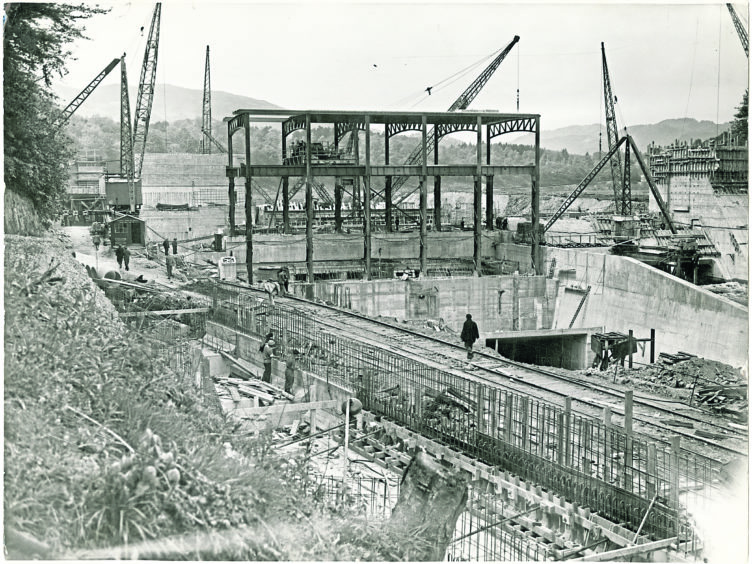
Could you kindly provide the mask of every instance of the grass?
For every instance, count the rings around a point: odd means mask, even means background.
[[[207,551],[169,552],[167,557],[260,560],[379,560],[411,558],[414,537],[364,520],[344,506],[334,507],[305,494],[309,474],[303,457],[281,458],[270,447],[269,438],[254,439],[233,433],[238,425],[228,420],[191,384],[197,363],[186,362],[187,371],[180,370],[170,352],[123,326],[111,305],[56,238],[6,237],[4,445],[5,465],[4,504],[6,533],[10,530],[32,537],[50,547],[46,557],[59,558],[85,551],[189,534],[256,531],[242,542]],[[8,543],[9,556],[16,558],[33,556],[26,548]],[[53,256],[58,264],[53,277],[43,278]]]

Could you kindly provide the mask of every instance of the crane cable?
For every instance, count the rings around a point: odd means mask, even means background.
[[[719,121],[720,99],[720,79],[721,71],[720,73],[721,61],[721,46],[722,24],[722,8],[723,4],[720,4],[719,11],[720,16],[719,19],[718,46],[717,84],[716,101],[716,140],[719,136]]]

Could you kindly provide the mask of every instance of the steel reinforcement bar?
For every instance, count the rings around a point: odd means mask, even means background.
[[[705,496],[711,493],[714,472],[709,462],[690,453],[651,443],[607,422],[579,416],[566,407],[555,405],[491,385],[466,379],[378,347],[350,340],[323,329],[314,318],[289,307],[260,303],[259,298],[239,295],[230,299],[216,300],[212,309],[212,320],[239,332],[261,338],[271,331],[275,334],[278,356],[288,360],[295,359],[299,367],[317,374],[330,382],[351,388],[367,410],[481,460],[536,483],[630,528],[638,528],[646,515],[642,532],[659,539],[677,535],[682,542],[694,542],[693,530],[683,517],[681,502],[683,492]]]

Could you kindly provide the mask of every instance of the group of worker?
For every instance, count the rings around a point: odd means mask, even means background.
[[[123,246],[124,245],[119,245],[115,252],[118,266],[120,270],[125,264],[125,270],[128,271],[129,269],[130,256],[130,252],[128,248]]]

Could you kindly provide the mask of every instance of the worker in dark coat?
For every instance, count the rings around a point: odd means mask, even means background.
[[[178,247],[178,243],[177,238],[174,237],[173,241],[172,239],[172,244],[173,254],[177,254]]]
[[[169,249],[170,245],[168,240],[166,238],[163,242],[163,246],[165,254],[166,255],[170,254],[169,253]]]
[[[175,261],[175,259],[171,256],[167,256],[166,259],[166,267],[167,271],[168,279],[172,279],[172,274]]]
[[[275,341],[271,339],[266,342],[263,351],[263,362],[264,370],[262,379],[264,382],[271,383],[271,367],[272,359],[274,356]]]
[[[119,245],[117,248],[115,253],[117,262],[119,266],[119,269],[122,268],[123,260],[124,256],[123,255],[123,246]]]
[[[127,247],[123,247],[122,253],[123,261],[125,268],[126,271],[130,270],[129,269],[130,256],[130,252],[128,248]]]
[[[477,324],[472,319],[471,314],[466,314],[466,319],[461,334],[461,339],[465,344],[467,352],[467,359],[471,360],[473,357],[473,351],[472,351],[474,342],[480,337]]]

